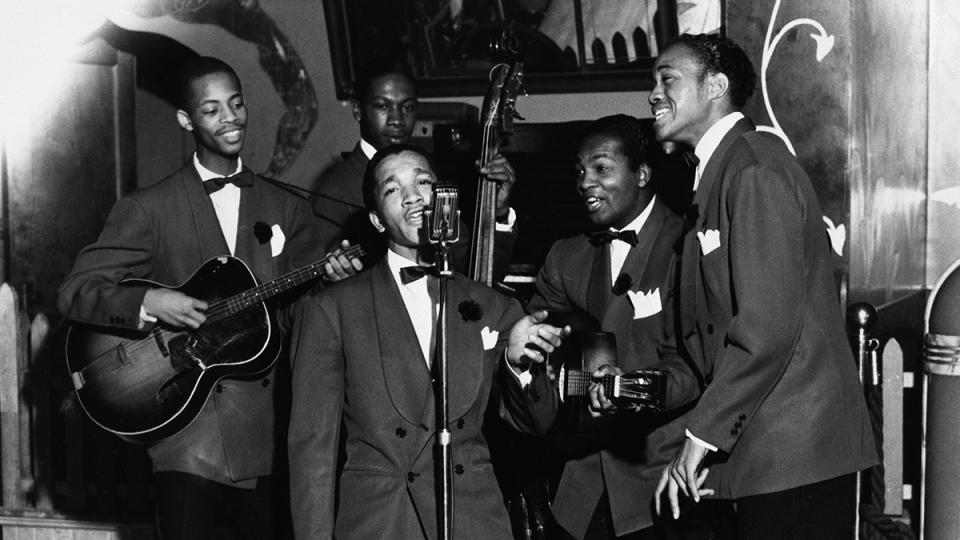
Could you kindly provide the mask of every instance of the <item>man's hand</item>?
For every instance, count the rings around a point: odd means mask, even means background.
[[[592,382],[588,392],[589,396],[589,401],[588,410],[592,417],[598,417],[602,415],[616,412],[618,409],[617,405],[606,397],[603,386],[598,380],[606,375],[623,375],[624,371],[617,366],[607,365],[602,365],[591,375],[595,382]]]
[[[541,310],[521,318],[511,329],[506,354],[506,358],[511,365],[524,370],[532,362],[543,363],[546,358],[544,353],[549,353],[559,346],[564,338],[570,334],[571,330],[569,326],[560,328],[544,323],[548,315],[547,311]]]
[[[701,496],[713,495],[714,491],[710,489],[701,489],[709,471],[707,468],[699,469],[709,450],[690,439],[686,438],[680,451],[663,470],[654,495],[655,509],[657,514],[661,516],[661,496],[666,489],[673,518],[678,519],[680,515],[680,508],[678,492],[682,492],[684,496],[692,498],[694,502],[699,502]]]
[[[503,155],[497,154],[484,166],[478,171],[490,180],[498,182],[499,188],[497,192],[496,211],[496,219],[501,222],[507,218],[510,206],[509,202],[511,190],[516,180],[515,173],[511,165]]]
[[[345,250],[350,247],[350,243],[346,240],[342,240],[340,248],[331,253],[329,258],[324,267],[326,272],[325,279],[328,282],[336,282],[356,274],[363,269],[363,265],[358,257],[346,257]]]
[[[143,308],[147,315],[157,318],[167,324],[177,327],[185,326],[195,329],[205,322],[206,318],[203,312],[208,308],[207,302],[191,297],[172,289],[157,288],[148,290],[144,296],[142,303]]]

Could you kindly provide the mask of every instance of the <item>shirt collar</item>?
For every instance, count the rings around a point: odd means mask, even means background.
[[[221,178],[223,175],[212,171],[205,167],[200,163],[196,151],[193,155],[193,164],[202,181],[206,181],[215,178]],[[242,171],[243,166],[242,159],[238,156],[237,166],[236,170],[228,176],[231,176]]]
[[[417,262],[402,256],[390,249],[387,249],[386,254],[386,262],[394,278],[398,285],[402,285],[402,282],[400,278],[400,270],[405,267],[414,266],[418,266]]]
[[[744,115],[740,111],[735,111],[725,116],[713,124],[704,134],[696,146],[695,153],[699,161],[698,169],[693,189],[696,190],[698,186],[700,177],[708,162],[723,138]]]
[[[361,138],[359,142],[361,150],[367,158],[369,160],[373,158],[377,151],[375,147],[371,144],[362,138]]]
[[[624,227],[618,230],[612,227],[609,229],[615,232],[627,231],[631,231],[639,232],[651,213],[656,199],[655,194],[641,213],[637,217]]]

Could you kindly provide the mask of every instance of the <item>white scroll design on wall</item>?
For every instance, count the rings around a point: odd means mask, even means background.
[[[767,70],[774,51],[782,38],[792,29],[800,26],[807,25],[813,27],[816,32],[809,35],[816,42],[816,59],[820,63],[833,48],[835,40],[834,36],[828,33],[822,24],[815,20],[808,18],[800,18],[789,21],[774,36],[773,31],[781,0],[776,0],[772,11],[765,38],[761,64],[761,90],[767,114],[771,122],[772,126],[760,125],[756,130],[772,133],[781,138],[790,152],[796,154],[793,144],[780,125],[773,110],[769,97],[767,82]],[[823,216],[831,246],[838,256],[842,256],[844,246],[846,242],[846,230],[844,224],[840,223],[835,224],[828,216]]]
[[[770,60],[776,47],[787,32],[798,26],[807,25],[812,26],[817,32],[809,35],[816,43],[816,58],[819,63],[832,50],[835,40],[833,35],[828,34],[822,24],[812,19],[806,18],[795,19],[785,24],[775,36],[771,37],[781,1],[776,0],[767,30],[763,51],[761,67],[761,89],[765,107],[773,126],[758,126],[756,130],[773,133],[782,139],[791,153],[797,154],[789,138],[781,127],[774,113],[768,94],[766,73]]]

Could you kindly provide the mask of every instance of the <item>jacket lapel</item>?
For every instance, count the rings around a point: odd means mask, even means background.
[[[196,248],[200,262],[219,256],[229,254],[229,249],[223,234],[211,200],[204,190],[202,182],[191,160],[180,170],[180,179],[191,214],[197,242]]]
[[[274,276],[272,263],[271,240],[273,223],[261,222],[260,228],[266,228],[262,231],[257,231],[257,218],[268,214],[261,208],[265,200],[261,192],[261,182],[255,177],[252,186],[241,188],[235,255],[246,261],[260,281],[271,280]],[[250,169],[245,168],[240,174],[255,175]]]
[[[585,304],[589,313],[600,322],[612,296],[612,285],[610,277],[610,256],[609,249],[607,244],[593,246],[594,255],[586,293]]]
[[[702,231],[705,215],[709,210],[706,203],[710,198],[712,192],[719,184],[719,178],[729,159],[729,151],[733,144],[746,132],[752,131],[756,128],[750,119],[744,117],[734,125],[723,138],[704,168],[697,190],[694,195],[692,207],[696,212],[696,218],[692,227],[685,233],[681,262],[681,284],[680,288],[681,308],[681,329],[685,338],[693,332],[696,320],[697,304],[697,295],[700,288],[700,275],[698,271],[701,252],[699,239],[697,233]]]
[[[476,401],[483,377],[484,361],[484,351],[480,330],[489,324],[485,321],[496,321],[496,316],[488,316],[476,321],[466,321],[460,313],[459,304],[471,300],[469,292],[464,285],[464,281],[470,279],[462,275],[457,275],[457,279],[449,280],[447,304],[448,360],[449,412],[450,418],[462,417]],[[491,327],[490,331],[497,331],[497,327]]]
[[[385,385],[393,405],[406,420],[415,425],[420,425],[428,395],[432,393],[429,373],[414,330],[396,283],[384,258],[370,270],[372,294],[374,302],[375,333],[379,341],[380,356],[384,373],[386,377]]]

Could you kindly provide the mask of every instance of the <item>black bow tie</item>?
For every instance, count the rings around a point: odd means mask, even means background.
[[[233,184],[239,187],[247,187],[253,185],[253,180],[252,175],[244,171],[228,177],[220,177],[212,178],[203,182],[204,189],[208,195],[216,192],[222,189],[227,184]]]
[[[400,269],[401,283],[406,285],[423,277],[429,275],[435,275],[435,267],[433,264],[428,266],[408,266]]]
[[[638,239],[636,231],[630,230],[619,231],[605,230],[589,234],[590,242],[595,245],[599,245],[609,243],[614,240],[620,240],[627,243],[631,246],[635,246],[638,242]]]
[[[697,155],[692,151],[686,150],[681,155],[681,159],[683,160],[684,164],[691,168],[696,168],[699,164],[699,159]]]

